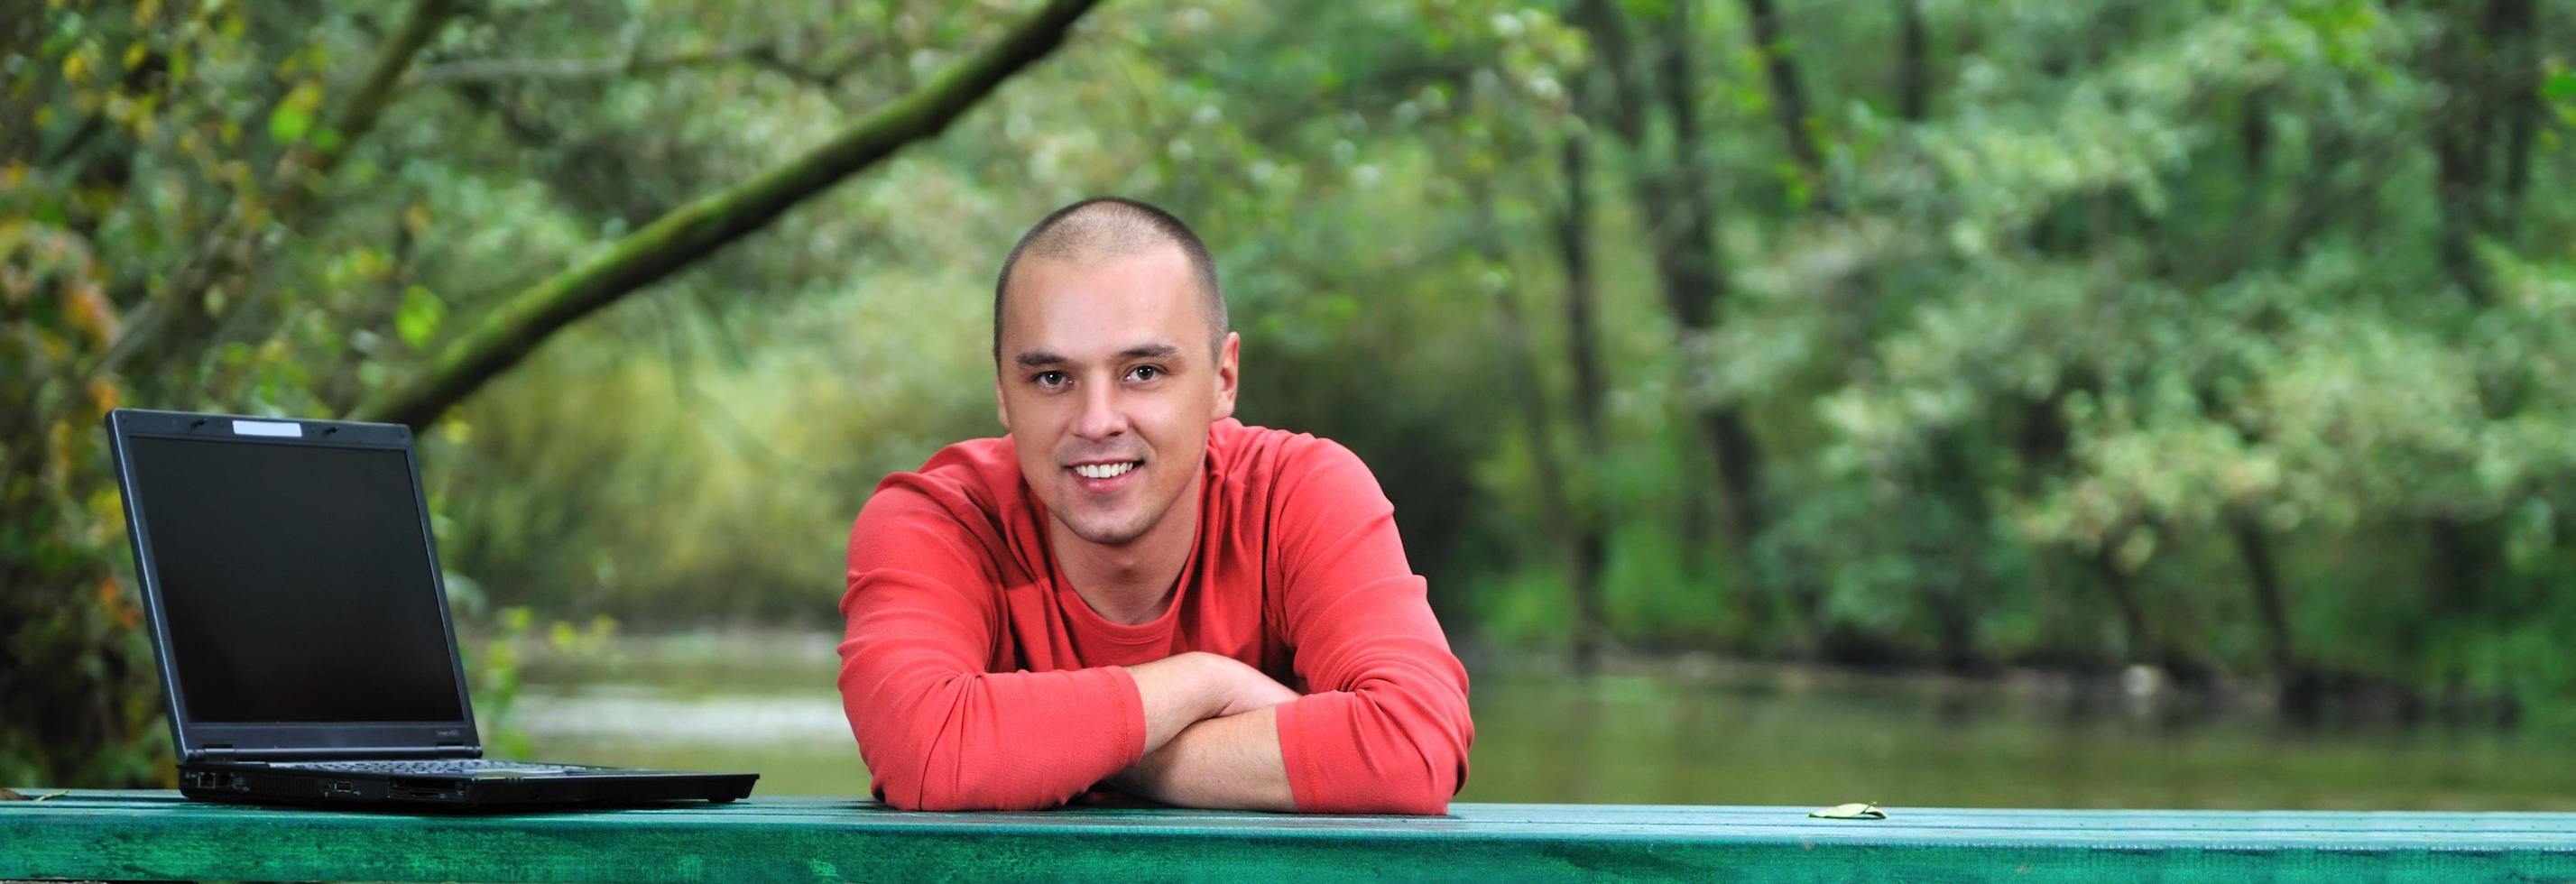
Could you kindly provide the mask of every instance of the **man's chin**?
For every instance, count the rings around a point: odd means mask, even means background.
[[[1121,523],[1101,524],[1078,519],[1066,519],[1063,524],[1077,537],[1094,545],[1112,547],[1125,546],[1141,538],[1151,527],[1150,523],[1145,524]]]
[[[1150,532],[1158,522],[1148,513],[1137,512],[1131,501],[1127,506],[1103,507],[1082,511],[1071,508],[1054,508],[1051,513],[1058,523],[1079,539],[1096,546],[1119,547],[1134,543]]]

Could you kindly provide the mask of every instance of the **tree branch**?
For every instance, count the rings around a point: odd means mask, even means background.
[[[1054,0],[1014,27],[999,44],[881,109],[806,154],[735,185],[686,204],[615,243],[595,257],[514,294],[470,330],[444,347],[422,373],[363,402],[349,414],[352,419],[399,422],[421,428],[493,377],[517,364],[556,331],[767,225],[789,209],[914,142],[933,137],[1005,81],[1054,50],[1095,0]]]
[[[748,59],[774,65],[777,49],[771,40],[738,42],[709,49],[653,54],[631,53],[623,57],[592,59],[484,59],[460,61],[422,67],[403,82],[406,86],[447,85],[538,80],[598,80],[668,69],[685,68]]]
[[[1793,46],[1774,0],[1745,0],[1756,49],[1764,62],[1771,92],[1771,107],[1784,136],[1788,150],[1803,180],[1809,203],[1832,213],[1833,202],[1827,186],[1823,159],[1812,132],[1808,100]]]
[[[457,0],[415,0],[398,30],[385,41],[369,74],[328,119],[329,139],[307,139],[285,151],[272,171],[269,188],[278,194],[267,215],[278,223],[293,225],[311,203],[312,185],[325,177],[352,146],[369,132],[396,92],[394,87],[419,51],[457,11]],[[134,321],[82,375],[91,376],[116,372],[133,354],[165,350],[164,342],[203,339],[201,332],[221,319],[191,309],[217,281],[251,262],[262,221],[236,201],[199,247],[134,314]],[[234,299],[226,313],[243,310],[248,298]]]
[[[1632,145],[1643,145],[1646,139],[1647,87],[1630,43],[1624,16],[1606,0],[1578,0],[1566,17],[1584,31],[1600,56],[1591,63],[1596,72],[1590,75],[1594,82],[1586,87],[1594,92],[1590,101],[1577,102],[1587,116],[1606,116],[1622,140]]]
[[[339,107],[329,121],[329,129],[337,138],[302,143],[313,146],[313,155],[307,157],[301,178],[307,182],[325,177],[350,148],[374,127],[377,119],[399,92],[398,85],[416,55],[458,10],[458,0],[420,0],[411,6],[401,26],[387,41],[366,79]]]
[[[856,72],[869,57],[879,50],[872,47],[863,47],[850,53],[839,62],[830,66],[817,68],[790,60],[773,47],[767,47],[750,55],[752,61],[787,78],[811,87],[825,89],[837,88],[841,82]]]

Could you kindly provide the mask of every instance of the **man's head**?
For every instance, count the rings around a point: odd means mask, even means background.
[[[1121,199],[1096,197],[1054,212],[1024,235],[1006,261],[996,285],[994,339],[999,417],[1012,436],[1022,476],[1056,520],[1086,542],[1124,546],[1168,525],[1167,531],[1195,530],[1189,515],[1166,520],[1177,507],[1195,506],[1208,425],[1233,413],[1239,343],[1228,326],[1212,260],[1204,246],[1182,221],[1148,205]]]

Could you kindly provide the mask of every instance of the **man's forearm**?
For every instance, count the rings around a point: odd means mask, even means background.
[[[1136,684],[1147,725],[1143,753],[1150,756],[1188,728],[1203,721],[1232,716],[1294,700],[1297,693],[1247,665],[1230,658],[1203,652],[1188,652],[1157,661],[1125,667]]]
[[[1213,654],[1189,653],[1129,668],[1146,709],[1147,737],[1142,758],[1108,781],[1111,785],[1130,794],[1177,805],[1216,808],[1288,810],[1294,809],[1277,733],[1276,706],[1297,699],[1296,692],[1241,662]]]
[[[1276,706],[1202,721],[1188,727],[1111,780],[1112,785],[1131,794],[1171,804],[1190,807],[1291,811],[1295,809],[1277,733]]]
[[[1149,756],[1167,744],[1186,728],[1219,712],[1227,697],[1217,666],[1201,654],[1183,654],[1148,663],[1126,667],[1136,686],[1144,712],[1146,731],[1143,752]]]

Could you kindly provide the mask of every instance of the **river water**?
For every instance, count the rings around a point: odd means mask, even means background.
[[[2254,710],[2163,694],[2101,689],[2035,675],[1971,680],[1919,675],[1877,675],[1690,658],[1617,666],[1611,673],[1580,680],[1547,668],[1470,662],[1476,738],[1462,801],[1807,805],[1871,801],[1887,806],[2274,809],[2576,810],[2576,753],[2564,735],[2521,729],[2413,724],[2294,725]],[[869,789],[833,684],[833,635],[714,635],[622,639],[586,656],[538,655],[526,667],[527,690],[506,708],[479,708],[539,758],[688,769],[758,771],[764,795],[860,795]]]

